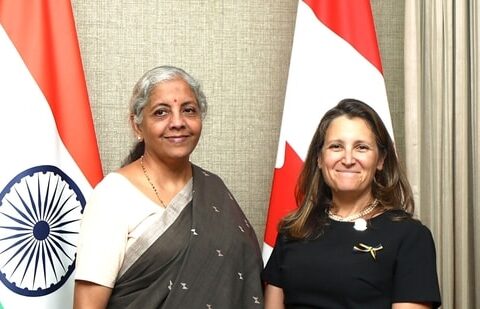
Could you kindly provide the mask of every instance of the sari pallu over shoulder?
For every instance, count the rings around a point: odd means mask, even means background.
[[[230,192],[219,177],[196,166],[193,166],[193,199],[182,211],[173,223],[133,264],[117,281],[108,308],[263,308],[263,294],[260,276],[262,261],[257,239],[253,229]]]

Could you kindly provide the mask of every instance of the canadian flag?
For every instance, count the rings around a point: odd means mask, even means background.
[[[73,299],[73,273],[75,268],[76,246],[81,218],[86,201],[94,186],[103,177],[76,33],[70,0],[0,0],[0,107],[2,118],[0,125],[1,146],[0,177],[0,308],[71,308]]]
[[[278,223],[281,218],[296,208],[294,193],[297,180],[314,133],[323,114],[344,98],[353,98],[361,100],[373,107],[381,117],[393,138],[393,133],[385,86],[373,19],[369,0],[299,0],[291,57],[278,149],[264,239],[263,258],[266,264],[276,241]]]

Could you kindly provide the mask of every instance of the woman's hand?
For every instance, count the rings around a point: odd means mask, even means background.
[[[73,309],[105,309],[108,303],[109,298],[111,294],[112,289],[107,287],[90,282],[86,281],[79,280],[75,281],[74,296],[74,300]]]
[[[284,309],[284,296],[283,289],[280,288],[272,285],[267,284],[266,288],[265,289],[265,309]]]

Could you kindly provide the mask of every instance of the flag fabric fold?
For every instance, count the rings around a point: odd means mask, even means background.
[[[269,208],[267,216],[263,250],[263,260],[267,262],[275,243],[278,222],[284,216],[296,208],[294,193],[297,179],[314,133],[323,114],[344,98],[353,98],[361,100],[373,107],[383,120],[392,137],[393,132],[375,29],[369,0],[300,0],[298,6],[286,92]]]
[[[0,163],[0,277],[0,301],[4,308],[71,308],[73,299],[73,276],[80,220],[86,200],[93,187],[103,177],[76,32],[71,4],[69,0],[30,1],[26,0],[0,0],[0,108],[4,117],[0,123],[0,134],[2,138],[2,159]]]

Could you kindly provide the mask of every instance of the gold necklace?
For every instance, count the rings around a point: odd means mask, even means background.
[[[160,197],[158,191],[151,180],[147,173],[143,160],[144,156],[142,155],[140,158],[140,163],[145,177],[147,181],[150,185],[159,201],[160,201],[162,207],[166,208],[166,205]]]
[[[376,198],[370,205],[361,211],[352,215],[346,217],[342,217],[331,212],[330,208],[327,213],[329,217],[333,220],[343,222],[352,222],[356,220],[365,216],[370,213],[375,209],[378,204],[378,200]]]

